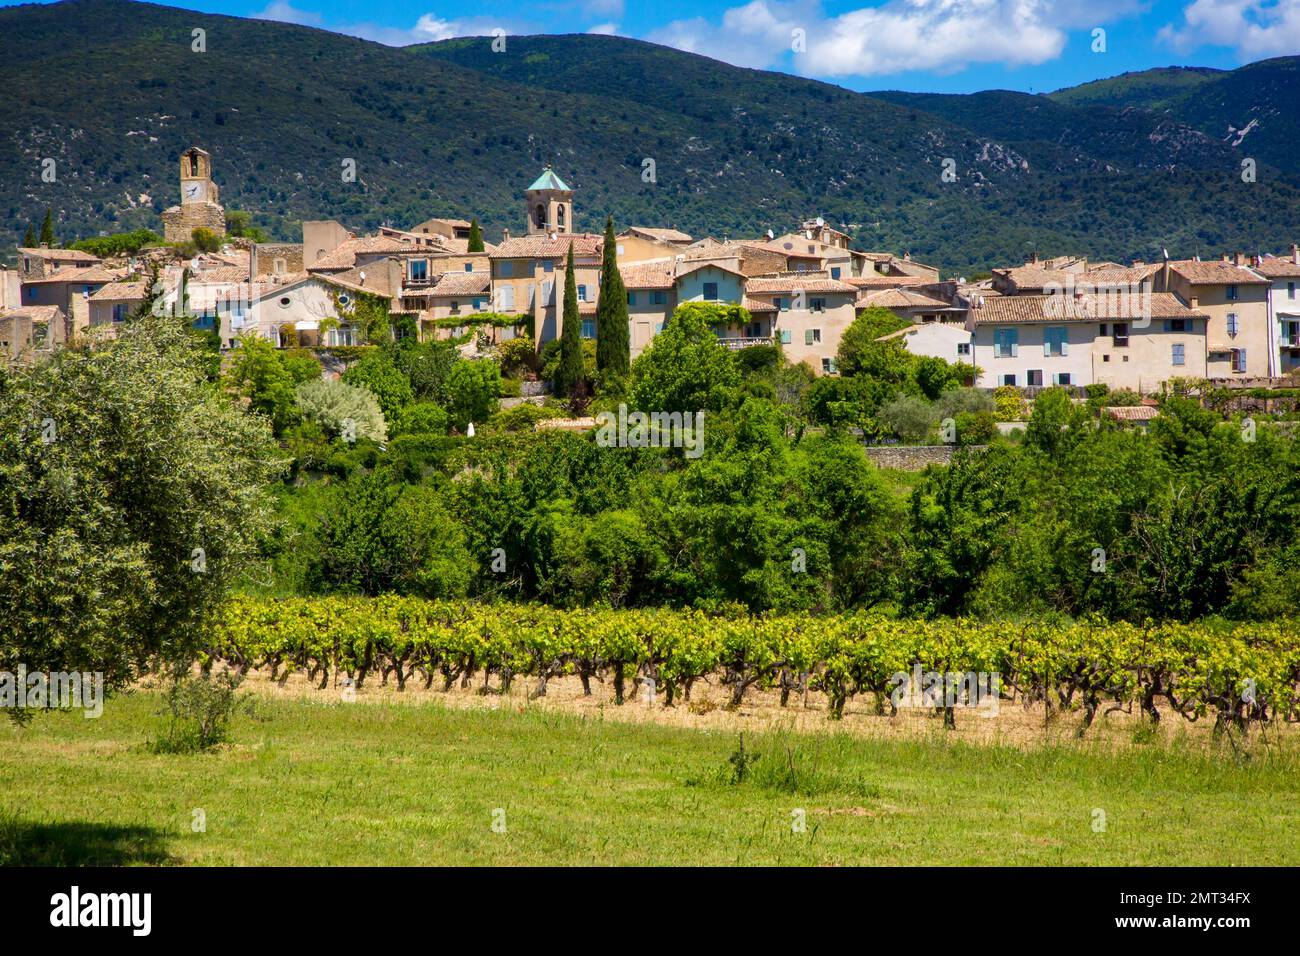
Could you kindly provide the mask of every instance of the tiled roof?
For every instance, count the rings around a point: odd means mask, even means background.
[[[1266,284],[1267,280],[1255,275],[1245,268],[1230,262],[1219,260],[1211,261],[1179,260],[1170,262],[1171,270],[1177,273],[1193,285],[1234,284]]]
[[[123,278],[128,272],[124,269],[111,269],[96,265],[83,268],[61,271],[51,276],[39,279],[24,280],[23,285],[56,283],[63,282],[73,283],[96,284],[110,282]]]
[[[873,276],[850,277],[842,280],[861,290],[877,290],[898,288],[911,285],[920,285],[929,283],[929,279],[919,276],[891,276],[871,275]]]
[[[557,176],[549,165],[548,165],[537,179],[528,187],[529,191],[534,190],[554,190],[571,191],[569,187]]]
[[[1105,413],[1116,420],[1131,421],[1150,421],[1159,415],[1159,409],[1146,405],[1137,405],[1135,406],[1109,406],[1104,409]]]
[[[857,291],[854,287],[844,282],[830,278],[824,274],[815,274],[802,276],[796,273],[773,277],[763,276],[750,278],[746,284],[746,293],[752,295],[791,292],[799,290],[807,292],[846,293],[852,294]]]
[[[875,292],[859,297],[856,305],[889,308],[961,309],[943,300],[906,289],[895,289]]]
[[[1126,267],[1115,265],[1091,268],[1081,275],[1073,275],[1072,282],[1076,285],[1087,282],[1095,287],[1104,286],[1137,285],[1153,275],[1163,267],[1159,264],[1146,264],[1140,266]]]
[[[363,266],[343,272],[319,275],[318,278],[330,284],[352,290],[390,298],[400,291],[389,287],[389,270],[384,268],[369,268]],[[364,282],[361,277],[362,271],[366,273]]]
[[[308,265],[310,271],[329,270],[346,270],[356,266],[357,254],[385,254],[418,251],[414,243],[389,236],[381,236],[356,237],[346,240],[333,250]]]
[[[1288,257],[1263,256],[1258,265],[1254,267],[1256,271],[1270,278],[1281,278],[1300,277],[1300,265]]]
[[[976,324],[1004,324],[1045,322],[1127,320],[1178,318],[1205,318],[1204,314],[1188,308],[1172,293],[1148,293],[1144,294],[1110,296],[1102,295],[1025,295],[988,297],[982,307],[971,309],[970,316]]]
[[[434,296],[445,296],[472,295],[486,293],[490,286],[490,275],[486,272],[467,272],[461,271],[446,273],[439,277],[431,291]]]
[[[62,319],[63,312],[60,307],[53,305],[46,305],[42,306],[25,306],[0,313],[0,321],[15,318],[27,318],[34,322],[50,322]]]
[[[994,275],[1004,278],[1018,289],[1041,289],[1053,284],[1063,288],[1074,278],[1075,274],[1062,270],[1057,270],[1031,266],[1023,266],[1003,269],[992,269]]]
[[[236,283],[248,280],[248,268],[236,266],[220,266],[190,273],[189,282],[206,284],[223,283]]]
[[[491,259],[514,259],[537,258],[564,259],[567,255],[571,243],[573,245],[575,258],[600,256],[603,249],[603,235],[583,234],[559,234],[553,239],[548,235],[534,235],[511,238],[502,242],[490,254]]]
[[[119,281],[109,283],[105,285],[91,296],[92,300],[121,300],[135,301],[144,299],[147,285],[144,281]]]
[[[774,303],[766,302],[745,296],[743,296],[741,306],[751,313],[774,313],[778,311],[777,307]]]
[[[808,245],[818,246],[838,252],[844,252],[840,248],[819,242],[815,240],[799,240],[804,244],[796,249],[797,243],[793,241],[783,242],[779,240],[757,240],[753,241],[741,241],[739,245],[758,249],[788,257],[797,258],[819,259],[823,257],[823,252],[807,249]]]
[[[620,267],[620,274],[627,289],[667,289],[673,287],[675,263],[671,261],[664,262],[636,263]]]
[[[707,259],[693,261],[689,260],[682,262],[677,272],[678,278],[706,268],[714,268],[726,273],[743,277],[744,273],[729,266],[722,265],[720,261]]]
[[[634,226],[626,228],[625,233],[637,233],[665,242],[691,242],[692,238],[689,234],[675,229]]]
[[[93,263],[101,262],[100,258],[84,251],[79,250],[48,248],[33,248],[19,247],[17,252],[35,258],[40,258],[58,261],[67,261]]]

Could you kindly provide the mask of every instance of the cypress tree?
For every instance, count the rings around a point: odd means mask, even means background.
[[[22,242],[23,248],[36,248],[38,241],[35,230],[33,225],[29,223]]]
[[[44,244],[53,247],[55,243],[54,230],[51,210],[47,207],[46,213],[41,228],[39,241]]]
[[[480,252],[484,252],[484,244],[481,229],[476,217],[471,222],[468,239],[467,251],[471,253]]]
[[[604,380],[618,379],[627,375],[630,363],[630,351],[627,294],[617,263],[617,246],[611,217],[607,217],[603,248],[603,258],[596,323],[597,347],[597,367],[602,372]]]
[[[561,339],[561,355],[555,383],[558,393],[569,395],[582,383],[585,376],[585,364],[583,358],[581,334],[581,321],[578,302],[573,246],[571,240],[566,263]]]

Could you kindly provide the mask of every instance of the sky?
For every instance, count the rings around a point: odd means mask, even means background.
[[[774,70],[824,80],[856,90],[896,89],[960,93],[992,88],[1043,92],[1125,72],[1172,64],[1230,68],[1269,57],[1300,54],[1300,0],[842,0],[531,0],[477,0],[453,3],[442,0],[179,0],[171,5],[208,12],[275,20],[323,28],[397,46],[458,36],[488,36],[498,29],[510,34],[611,33],[664,44],[747,67]]]

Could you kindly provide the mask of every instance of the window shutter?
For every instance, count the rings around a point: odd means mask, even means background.
[[[814,339],[813,330],[807,329],[805,332],[805,345],[810,346],[814,344]]]
[[[1044,330],[1043,351],[1043,356],[1051,356],[1052,352],[1052,336],[1048,334],[1049,330]]]
[[[791,344],[792,339],[791,330],[787,329],[782,329],[780,332],[780,342],[785,345]]]
[[[1061,337],[1061,356],[1068,356],[1069,341],[1068,343],[1068,330],[1067,333]]]
[[[1011,357],[1018,357],[1018,341],[1013,337],[1010,342],[1010,351]]]
[[[1243,347],[1239,352],[1240,371],[1245,372],[1247,369],[1247,350]]]

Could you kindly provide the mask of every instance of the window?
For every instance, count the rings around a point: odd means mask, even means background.
[[[345,306],[345,307],[350,304],[351,300],[350,296],[345,293],[340,293],[337,298],[340,305]]]
[[[1109,334],[1108,328],[1108,324],[1102,323],[1100,326],[1099,334],[1102,336],[1105,336]]]
[[[1171,319],[1164,321],[1164,331],[1169,332],[1187,332],[1187,320],[1183,319]]]
[[[971,346],[969,342],[962,342],[957,344],[957,356],[969,356],[971,353]]]
[[[587,289],[586,284],[577,284],[577,297],[580,302],[584,302],[587,301],[586,293]]]
[[[841,267],[831,267],[830,272],[831,278],[836,280],[840,279],[841,275]]]
[[[566,213],[564,205],[559,205],[556,210],[557,226],[562,232],[565,228]]]
[[[535,223],[537,227],[545,227],[546,223],[546,213],[545,206],[541,204],[538,204],[535,209],[534,213],[535,217]]]
[[[513,261],[501,261],[498,267],[498,276],[502,278],[508,278],[513,276]]]
[[[1043,374],[1041,370],[1027,370],[1027,385],[1030,387],[1040,387],[1043,383]]]
[[[665,305],[667,300],[667,295],[665,291],[653,291],[651,294],[651,305]]]
[[[122,303],[116,303],[112,309],[112,322],[122,322],[127,318],[128,312],[128,308],[126,304]]]
[[[1014,387],[1017,383],[1015,373],[1008,373],[1001,376],[1001,384],[1005,386],[1010,386]]]
[[[630,306],[636,306],[636,295],[634,291],[627,291],[627,304]]]
[[[1071,373],[1059,372],[1054,374],[1053,380],[1055,385],[1063,386],[1067,386],[1071,385]]]
[[[1012,328],[997,328],[994,333],[995,351],[995,357],[1015,357],[1018,353],[1018,329]]]
[[[792,334],[790,329],[783,329],[779,332],[781,345],[789,345],[792,341]]]
[[[705,282],[703,285],[703,299],[706,301],[718,301],[718,284],[715,282]]]
[[[1227,323],[1227,333],[1234,336],[1239,333],[1239,321],[1238,314],[1234,312],[1229,312],[1226,317]]]
[[[501,311],[513,311],[515,307],[515,291],[513,286],[507,285],[499,288],[497,295],[499,302],[499,307]]]
[[[1114,347],[1127,347],[1129,343],[1128,332],[1128,323],[1113,323],[1113,334],[1112,339]]]
[[[426,281],[428,277],[428,264],[427,260],[413,260],[409,261],[409,277],[411,281],[416,282]]]
[[[1288,320],[1281,321],[1281,344],[1285,346],[1295,346],[1300,345],[1300,321]]]
[[[1068,329],[1064,327],[1046,327],[1044,331],[1043,352],[1044,356],[1063,356],[1068,354]]]
[[[1296,298],[1296,282],[1288,282],[1287,287],[1287,298],[1293,300]]]
[[[821,312],[825,311],[825,298],[814,298],[810,300],[811,305],[810,306],[812,312]]]
[[[285,309],[289,308],[291,304],[291,300],[289,296],[283,296],[278,300],[278,304],[281,308]]]
[[[1247,371],[1246,353],[1246,349],[1231,349],[1231,370],[1234,372],[1243,373]]]
[[[762,337],[762,328],[761,323],[757,322],[747,324],[744,328],[744,336],[748,338],[757,338]]]
[[[1226,286],[1226,299],[1233,302],[1239,298],[1238,290],[1238,286],[1234,284]]]
[[[474,311],[482,311],[484,308],[484,301],[480,298],[476,298],[472,300],[472,304]]]
[[[465,262],[464,265],[464,272],[473,272],[473,262]]]
[[[546,273],[552,273],[555,268],[555,264],[553,260],[546,259],[548,260],[543,260],[543,271]]]
[[[834,359],[826,357],[822,357],[822,370],[824,374],[836,374],[838,370]]]
[[[1177,366],[1181,366],[1185,365],[1185,347],[1183,343],[1173,343],[1171,347],[1172,353],[1171,357],[1172,365]]]
[[[789,300],[783,297],[776,297],[774,300],[774,304],[779,311],[789,311],[790,308],[790,304]]]
[[[585,339],[591,339],[595,338],[596,332],[595,325],[595,321],[591,319],[583,319],[581,322],[581,337]]]
[[[460,314],[460,304],[459,300],[453,300],[450,305],[450,315],[456,315]]]

